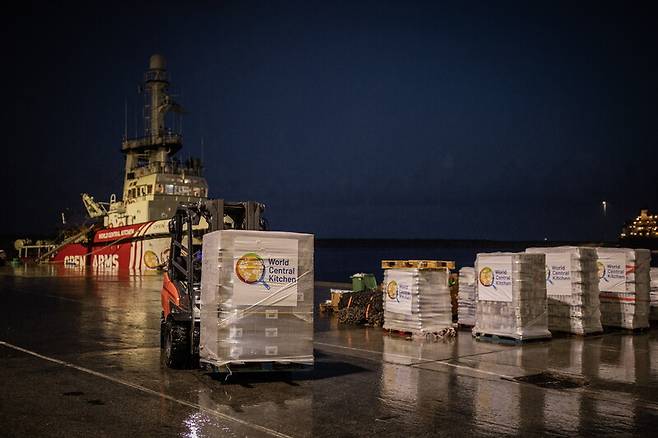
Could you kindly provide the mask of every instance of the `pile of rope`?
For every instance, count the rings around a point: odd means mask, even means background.
[[[338,322],[342,324],[357,325],[366,325],[378,327],[383,325],[384,319],[382,292],[378,289],[356,292],[349,292],[343,293],[338,304]]]

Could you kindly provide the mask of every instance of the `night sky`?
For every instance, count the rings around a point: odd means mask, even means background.
[[[185,145],[180,158],[203,155],[211,196],[231,200],[258,200],[265,203],[272,229],[312,232],[323,238],[448,238],[601,240],[615,238],[623,222],[644,207],[658,208],[656,149],[658,142],[658,15],[634,2],[619,2],[613,7],[576,2],[393,2],[235,1],[184,4],[128,6],[106,1],[104,9],[76,9],[58,5],[33,5],[4,16],[3,36],[4,134],[2,177],[9,195],[4,201],[0,223],[3,233],[28,234],[54,231],[64,210],[72,217],[83,208],[78,194],[86,191],[101,201],[122,190],[123,157],[119,151],[124,128],[124,104],[128,101],[131,136],[141,100],[136,91],[152,53],[165,55],[178,99],[187,110],[183,125]],[[608,216],[603,218],[601,200],[608,201]]]

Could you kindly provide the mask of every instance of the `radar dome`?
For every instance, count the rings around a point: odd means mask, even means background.
[[[166,65],[165,60],[165,59],[162,55],[158,54],[155,54],[150,57],[149,64],[149,69],[153,69],[164,70]]]

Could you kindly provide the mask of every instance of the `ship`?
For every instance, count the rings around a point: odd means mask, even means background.
[[[653,250],[658,249],[658,214],[653,214],[647,209],[641,209],[639,215],[625,223],[619,236],[619,240],[623,245],[631,247],[638,247],[649,248]]]
[[[143,121],[143,135],[130,138],[125,133],[121,145],[121,151],[125,158],[125,169],[122,198],[111,195],[109,202],[97,202],[90,194],[80,194],[92,223],[72,233],[40,257],[40,261],[59,263],[71,268],[91,267],[96,269],[145,273],[162,269],[168,261],[171,241],[169,223],[180,204],[197,204],[208,201],[208,184],[202,173],[202,160],[191,158],[183,162],[175,156],[184,147],[180,119],[184,111],[169,91],[170,85],[165,58],[156,53],[150,57],[141,92],[144,96]],[[253,201],[228,203],[218,199],[215,205],[219,210],[221,227],[241,229],[258,227],[264,229],[262,214],[265,205]],[[202,221],[196,228],[202,230],[209,225]]]

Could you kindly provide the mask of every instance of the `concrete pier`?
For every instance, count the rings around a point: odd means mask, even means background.
[[[159,343],[160,297],[161,278],[87,274],[77,270],[64,275],[48,267],[0,269],[0,390],[0,436],[428,436],[651,435],[658,425],[658,329],[637,335],[615,332],[593,337],[556,336],[551,340],[516,347],[476,342],[467,331],[460,331],[454,340],[422,343],[384,335],[382,329],[342,328],[330,317],[316,315],[315,349],[316,365],[313,373],[216,376],[200,370],[170,370],[162,365]],[[315,301],[327,298],[329,285],[318,282]]]

